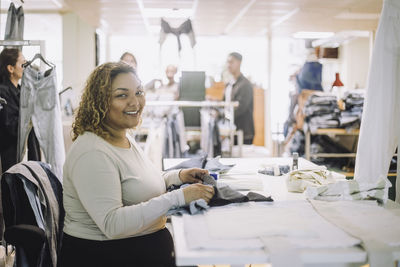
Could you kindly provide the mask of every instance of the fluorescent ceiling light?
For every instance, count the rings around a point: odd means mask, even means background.
[[[175,18],[186,18],[191,17],[193,13],[193,9],[180,9],[162,8],[144,8],[143,13],[145,17],[156,17]]]
[[[310,32],[300,31],[293,34],[293,37],[299,39],[320,39],[332,37],[335,34],[332,32]]]
[[[381,14],[373,13],[363,13],[347,12],[343,12],[335,16],[334,17],[334,18],[339,19],[358,20],[375,20],[379,19],[380,15]]]

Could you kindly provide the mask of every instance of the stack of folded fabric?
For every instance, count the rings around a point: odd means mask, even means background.
[[[326,166],[320,166],[313,169],[294,170],[289,173],[286,181],[288,192],[297,192],[301,193],[305,191],[309,187],[314,187],[331,184],[341,180],[345,180],[345,176],[341,174],[327,170]]]
[[[304,108],[305,120],[311,132],[315,131],[319,128],[337,128],[340,124],[339,120],[340,116],[340,111],[337,104],[337,100],[336,96],[328,94],[322,93],[317,93],[310,96],[306,103]]]
[[[347,91],[344,95],[343,100],[345,104],[345,110],[341,112],[340,123],[340,127],[350,129],[359,128],[363,109],[364,99],[364,91],[360,90]]]

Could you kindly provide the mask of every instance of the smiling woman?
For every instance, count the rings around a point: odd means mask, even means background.
[[[65,212],[62,247],[59,261],[61,266],[174,266],[172,238],[165,226],[166,214],[169,209],[185,205],[200,198],[209,201],[215,192],[213,188],[199,183],[208,172],[200,169],[188,169],[162,173],[157,170],[136,143],[127,134],[127,129],[136,127],[140,122],[140,117],[145,105],[144,93],[140,82],[133,68],[124,63],[106,63],[96,68],[88,79],[73,127],[74,142],[69,151],[64,166],[63,189],[63,197]],[[170,192],[166,192],[167,185],[179,185],[183,183],[198,183]]]

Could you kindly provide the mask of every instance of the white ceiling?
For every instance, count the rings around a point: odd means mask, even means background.
[[[146,17],[143,12],[151,8],[164,8],[191,9],[193,13],[192,17],[193,27],[196,35],[218,35],[222,34],[251,36],[264,34],[268,31],[272,31],[276,34],[287,35],[297,31],[329,31],[338,32],[348,30],[376,30],[378,23],[378,19],[382,6],[382,0],[25,0],[24,9],[26,13],[33,12],[48,11],[62,12],[71,11],[75,12],[88,22],[94,26],[103,28],[114,34],[129,35],[142,35],[152,32],[156,32],[160,24],[160,18]],[[177,26],[186,19],[183,18],[177,19],[166,18],[171,25]],[[6,12],[10,1],[1,0],[2,13]],[[18,4],[20,0],[14,2]]]

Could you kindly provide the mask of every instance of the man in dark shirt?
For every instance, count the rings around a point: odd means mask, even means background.
[[[240,70],[242,59],[241,53],[233,52],[229,54],[227,61],[229,72],[233,75],[233,80],[226,86],[225,91],[225,101],[239,101],[239,107],[235,109],[234,117],[234,121],[237,128],[238,129],[243,131],[244,139],[244,144],[252,144],[254,136],[253,103],[253,87],[248,79],[242,74]]]

